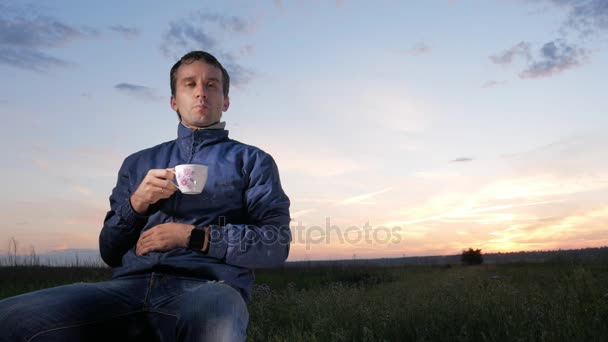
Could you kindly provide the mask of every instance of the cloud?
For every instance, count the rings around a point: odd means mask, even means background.
[[[514,63],[516,59],[523,59],[526,63],[525,69],[519,73],[519,78],[539,78],[552,76],[572,68],[585,64],[589,55],[589,51],[583,48],[579,48],[563,39],[558,39],[546,43],[539,49],[537,57],[532,56],[531,50],[532,48],[531,44],[527,42],[521,42],[497,55],[490,56],[490,60],[495,64],[508,65]]]
[[[246,45],[233,53],[225,50],[220,43],[221,37],[227,34],[245,35],[254,32],[254,27],[252,23],[244,19],[234,16],[226,16],[218,14],[197,12],[191,14],[189,18],[169,22],[169,28],[163,33],[161,48],[162,53],[167,57],[177,60],[184,54],[193,50],[206,50],[218,57],[231,76],[231,85],[238,87],[248,84],[255,76],[254,72],[240,64],[237,57],[251,53],[255,49],[250,45]]]
[[[275,5],[277,7],[282,10],[283,10],[285,5],[283,0],[274,0],[273,2]]]
[[[525,42],[521,42],[504,51],[500,54],[495,56],[491,56],[490,59],[493,63],[498,64],[511,64],[516,57],[523,57],[527,60],[531,59],[530,47],[530,43]]]
[[[62,46],[76,38],[81,38],[84,34],[79,30],[50,17],[43,17],[39,16],[34,18],[18,17],[11,17],[4,15],[0,17],[0,43],[1,45],[25,48],[54,47]]]
[[[569,44],[561,39],[544,44],[540,51],[540,56],[538,60],[534,60],[527,68],[518,75],[522,78],[534,78],[547,77],[581,65],[585,63],[588,57],[589,51]]]
[[[41,72],[48,71],[60,67],[74,66],[74,64],[50,54],[45,49],[62,48],[79,39],[96,38],[100,36],[99,30],[89,27],[76,27],[47,15],[41,14],[39,9],[31,6],[25,7],[11,7],[0,4],[0,63],[13,67]],[[108,28],[129,38],[139,35],[139,29],[127,27],[120,25],[116,25]]]
[[[285,6],[285,1],[281,0],[274,0],[273,2],[275,6],[281,10],[283,10]],[[347,6],[345,0],[336,0],[334,1],[336,8],[344,8]],[[312,1],[310,1],[308,2],[316,6],[316,2]]]
[[[216,48],[217,44],[216,40],[205,32],[204,32],[202,28],[198,28],[186,21],[180,20],[180,21],[169,23],[169,30],[166,31],[163,38],[163,44],[161,45],[161,49],[165,56],[175,59],[180,58],[183,53],[189,50],[201,49],[212,50]],[[175,51],[176,49],[181,52]]]
[[[484,83],[481,87],[484,88],[489,88],[498,86],[507,84],[509,82],[505,81],[498,81],[492,80]]]
[[[205,23],[217,23],[219,27],[223,30],[228,31],[232,31],[238,33],[248,33],[253,32],[254,28],[252,24],[246,20],[235,16],[225,16],[217,14],[203,13],[205,14],[199,12],[198,15],[201,20]]]
[[[252,70],[242,66],[237,62],[237,58],[232,54],[228,53],[223,53],[220,55],[223,61],[222,64],[229,72],[231,81],[231,85],[241,86],[247,84],[251,82],[255,76],[255,72]]]
[[[585,46],[591,43],[590,39],[608,31],[608,2],[604,0],[527,0],[526,3],[549,3],[557,7],[566,8],[567,16],[559,28],[560,36],[546,43],[539,49],[537,58],[533,57],[531,53],[532,48],[530,42],[521,42],[498,55],[489,57],[494,64],[510,64],[518,57],[523,58],[527,63],[527,67],[517,75],[524,79],[548,77],[556,75],[564,71],[586,64],[590,55],[590,49]],[[575,33],[575,38],[569,35]]]
[[[411,48],[404,50],[399,51],[403,53],[416,56],[430,53],[433,50],[425,43],[421,42]]]
[[[132,38],[136,37],[140,35],[140,30],[136,28],[130,27],[126,27],[122,25],[114,25],[116,26],[111,26],[109,29],[112,31],[120,34],[127,38]]]
[[[605,243],[607,236],[604,228],[608,217],[608,207],[594,207],[596,208],[581,209],[573,213],[549,221],[537,220],[531,222],[517,223],[508,225],[504,228],[490,233],[494,238],[489,240],[487,245],[498,249],[506,244],[512,245],[523,246],[530,244],[537,244],[542,246],[551,248],[564,247],[582,247],[597,246]]]
[[[132,84],[126,83],[121,83],[114,86],[114,88],[130,96],[145,100],[158,100],[162,98],[155,94],[154,90],[151,88],[139,85]]]
[[[37,71],[44,71],[58,67],[63,67],[71,65],[71,63],[43,52],[42,49],[63,47],[75,40],[98,35],[96,30],[89,28],[76,28],[49,16],[38,15],[36,9],[25,10],[3,6],[0,16],[0,63],[19,68]]]
[[[491,181],[475,190],[465,188],[456,193],[447,191],[445,195],[435,196],[413,207],[406,204],[403,208],[393,209],[388,215],[389,222],[382,224],[386,226],[406,226],[437,223],[437,229],[447,229],[448,224],[464,225],[468,223],[482,232],[486,229],[479,226],[496,223],[496,225],[534,222],[543,217],[568,216],[576,213],[579,208],[593,206],[608,188],[608,179],[602,171],[586,170],[584,176],[579,172],[564,175],[536,172],[529,176],[509,176]],[[540,159],[534,158],[536,164]],[[542,222],[543,226],[549,222]]]
[[[239,49],[239,55],[247,55],[252,54],[255,50],[254,46],[247,44]]]
[[[56,67],[66,67],[74,65],[69,62],[49,55],[35,49],[14,48],[6,47],[0,47],[0,63],[18,68],[40,72],[44,72],[55,68]]]
[[[548,173],[494,181],[479,191],[478,196],[485,201],[496,200],[512,200],[533,199],[553,197],[558,197],[562,198],[568,196],[596,191],[605,191],[608,187],[608,177],[601,175],[589,175],[585,177],[580,177],[580,175],[574,175],[570,177],[556,176]]]
[[[457,158],[453,160],[450,161],[452,162],[470,162],[474,160],[473,158],[467,157],[460,157],[462,158]]]
[[[577,32],[582,36],[585,37],[601,32],[608,29],[608,3],[604,0],[550,0],[551,3],[561,7],[567,7],[569,10],[568,16],[561,29],[567,31],[569,30]]]

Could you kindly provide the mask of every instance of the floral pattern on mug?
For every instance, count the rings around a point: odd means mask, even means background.
[[[194,173],[193,169],[189,168],[185,168],[179,178],[180,180],[180,185],[188,187],[188,188],[192,188],[194,185],[194,176],[193,178]]]

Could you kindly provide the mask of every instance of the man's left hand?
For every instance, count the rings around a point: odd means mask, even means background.
[[[187,224],[171,222],[168,223],[160,224],[142,233],[136,245],[136,254],[139,256],[155,251],[162,252],[182,247],[183,248],[188,247],[191,232],[194,227],[195,226]]]

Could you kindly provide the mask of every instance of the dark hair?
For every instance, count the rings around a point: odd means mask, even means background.
[[[171,94],[175,97],[176,79],[176,74],[179,67],[183,64],[189,64],[195,61],[201,61],[218,68],[221,70],[222,76],[223,96],[227,97],[229,92],[230,78],[228,72],[214,56],[204,51],[191,51],[182,57],[179,61],[175,63],[171,69],[170,74],[170,80]]]

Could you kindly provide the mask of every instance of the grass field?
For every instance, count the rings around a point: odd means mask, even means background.
[[[459,266],[349,267],[332,266],[294,267],[256,272],[256,285],[254,289],[254,300],[250,305],[250,322],[248,333],[250,341],[608,341],[608,264],[595,264],[524,263],[499,265]],[[107,268],[18,266],[14,267],[0,267],[0,298],[41,288],[79,281],[95,281],[108,279],[111,273]]]

